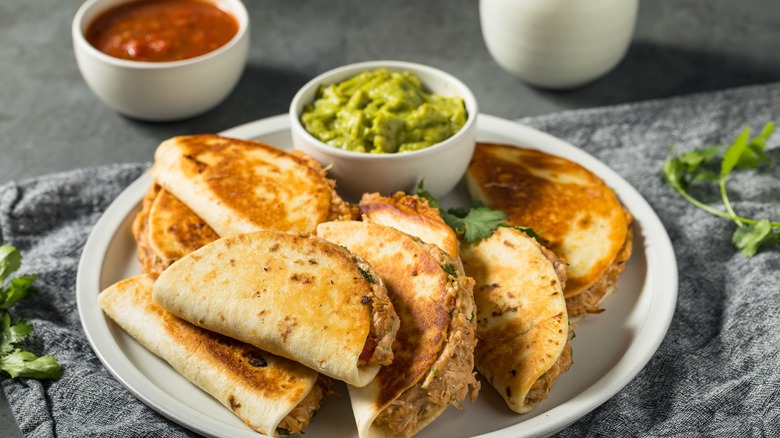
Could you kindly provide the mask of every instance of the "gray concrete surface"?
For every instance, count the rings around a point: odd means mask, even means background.
[[[172,123],[146,123],[125,118],[104,107],[83,83],[72,54],[70,33],[71,19],[82,0],[63,0],[55,4],[45,0],[0,3],[0,183],[47,173],[114,162],[149,161],[158,142],[176,134],[219,131],[249,121],[285,112],[296,89],[315,74],[342,64],[371,59],[399,59],[429,64],[453,73],[473,88],[483,113],[511,118],[678,95],[686,93],[780,80],[780,2],[772,0],[642,0],[634,41],[622,63],[608,75],[589,85],[573,91],[553,92],[532,88],[500,69],[489,55],[481,37],[477,0],[376,1],[254,0],[247,2],[253,27],[250,61],[237,88],[221,106],[195,119]]]
[[[237,89],[217,108],[194,119],[172,123],[145,123],[122,117],[103,106],[82,81],[72,53],[70,31],[72,17],[82,0],[28,0],[0,2],[0,183],[81,167],[120,162],[150,161],[158,142],[174,135],[218,131],[253,120],[286,112],[290,100],[300,85],[322,71],[351,62],[379,59],[398,59],[433,65],[454,74],[473,88],[483,112],[511,119],[560,111],[651,99],[745,85],[780,81],[780,3],[776,0],[642,0],[634,40],[625,59],[611,73],[587,86],[572,91],[554,92],[532,88],[500,69],[490,57],[482,40],[476,0],[335,1],[313,0],[247,0],[253,26],[250,60]],[[13,436],[13,417],[3,413],[4,397],[0,397],[0,436]]]

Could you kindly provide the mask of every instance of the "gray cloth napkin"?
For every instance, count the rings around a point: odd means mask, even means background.
[[[571,142],[608,164],[640,191],[660,216],[673,242],[679,266],[679,303],[666,339],[645,369],[617,395],[558,435],[562,436],[780,436],[780,310],[780,246],[767,247],[748,260],[729,244],[733,223],[710,216],[685,202],[661,181],[660,170],[670,144],[674,143],[680,151],[706,144],[730,142],[743,125],[759,129],[766,121],[780,119],[780,83],[669,99],[522,119],[525,123]],[[82,330],[75,303],[75,282],[78,259],[90,230],[108,204],[149,165],[135,164],[93,168],[11,183],[0,187],[0,242],[17,246],[25,256],[22,273],[36,272],[41,292],[14,307],[15,315],[26,318],[36,327],[32,350],[56,354],[64,370],[59,382],[5,379],[1,382],[23,434],[30,437],[194,436],[146,407],[110,376],[93,353]],[[729,180],[736,210],[746,215],[780,219],[780,133],[771,140],[768,149],[774,164],[770,169]],[[719,206],[716,192],[700,194]]]

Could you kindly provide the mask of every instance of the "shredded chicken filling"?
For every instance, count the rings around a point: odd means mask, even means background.
[[[533,406],[546,399],[556,379],[570,368],[572,360],[570,341],[573,336],[573,331],[570,329],[567,341],[562,352],[553,366],[538,379],[531,387],[527,394],[523,404],[526,406]]]
[[[476,399],[480,386],[474,371],[474,358],[473,353],[476,343],[474,314],[475,308],[470,288],[474,286],[471,277],[450,277],[451,281],[445,300],[455,300],[455,305],[446,342],[438,358],[424,378],[403,393],[386,408],[375,420],[375,424],[389,429],[394,433],[401,436],[409,436],[415,432],[419,424],[427,424],[432,416],[435,416],[449,405],[461,408],[460,402],[469,394],[471,402]],[[441,251],[428,251],[442,264],[452,264],[453,260]],[[419,243],[425,247],[427,244]]]
[[[308,426],[313,416],[320,408],[325,398],[329,393],[333,384],[332,379],[320,374],[313,388],[295,408],[278,424],[277,429],[282,429],[288,434],[295,434],[299,433]]]
[[[598,306],[615,288],[620,274],[624,270],[632,252],[632,230],[629,229],[626,239],[618,255],[610,266],[600,278],[591,286],[580,294],[566,299],[567,311],[570,317],[575,317],[589,314],[600,313],[604,310]]]
[[[371,327],[358,361],[358,366],[369,365],[388,365],[392,362],[393,356],[392,346],[401,323],[393,308],[392,303],[389,298],[379,276],[373,273],[372,278],[376,283],[372,284],[371,310]],[[374,273],[369,264],[360,258],[356,258],[356,263],[361,270]]]

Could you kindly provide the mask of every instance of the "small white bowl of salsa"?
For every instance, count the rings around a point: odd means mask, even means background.
[[[472,156],[476,139],[478,108],[476,98],[465,84],[450,74],[432,67],[410,62],[385,60],[365,62],[343,66],[318,75],[301,88],[293,98],[289,112],[293,145],[328,168],[329,176],[335,179],[337,191],[348,200],[358,200],[363,193],[374,192],[389,194],[398,191],[414,193],[421,181],[429,192],[438,197],[446,194],[460,181]]]
[[[243,72],[247,60],[249,44],[249,17],[241,0],[88,0],[77,11],[72,24],[72,37],[77,64],[86,83],[102,102],[118,112],[132,118],[151,121],[169,121],[189,118],[213,108],[225,99],[235,87]]]

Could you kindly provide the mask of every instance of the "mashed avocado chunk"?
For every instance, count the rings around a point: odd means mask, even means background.
[[[411,72],[397,72],[383,69],[364,72],[340,83],[327,86],[320,86],[313,102],[305,106],[301,119],[306,130],[320,140],[334,147],[351,151],[375,153],[392,153],[419,150],[441,142],[457,133],[465,123],[468,116],[461,97],[446,97],[425,92],[419,79]]]

